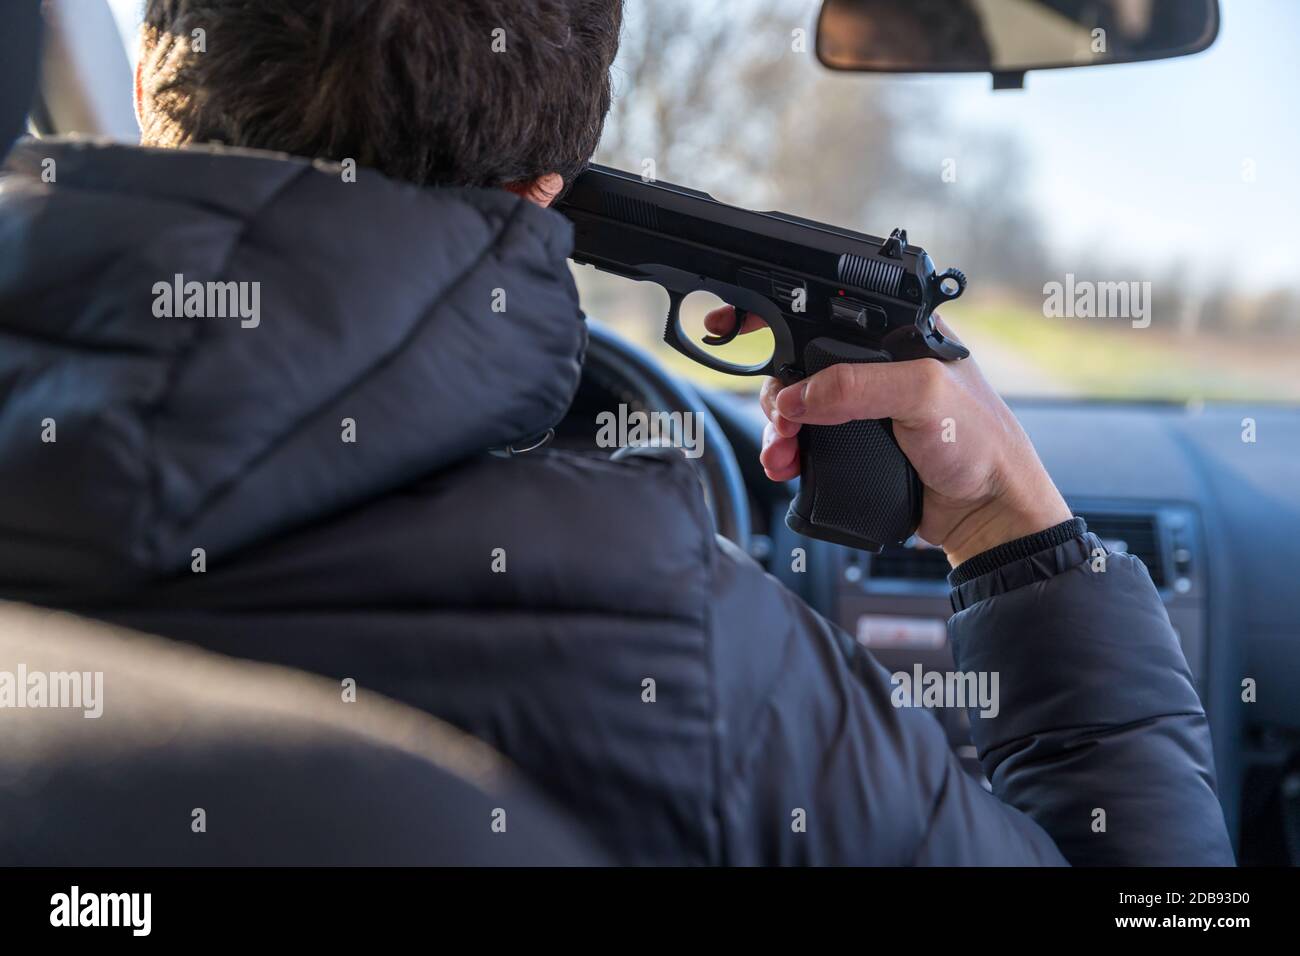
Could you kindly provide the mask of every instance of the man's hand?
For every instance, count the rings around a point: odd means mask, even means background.
[[[923,515],[918,532],[923,539],[943,547],[952,566],[992,547],[1068,520],[1072,516],[1013,414],[984,378],[971,358],[948,363],[927,359],[906,362],[835,365],[788,387],[770,378],[761,389],[761,405],[768,418],[760,460],[771,480],[786,481],[799,474],[798,433],[802,425],[833,425],[860,419],[892,418],[895,438],[924,484]],[[734,311],[728,306],[708,314],[706,326],[726,331],[734,324]],[[744,331],[762,326],[751,316]]]

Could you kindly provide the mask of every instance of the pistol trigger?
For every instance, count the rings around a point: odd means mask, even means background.
[[[739,335],[747,316],[747,310],[734,306],[735,323],[729,331],[721,336],[706,335],[702,339],[703,343],[710,346],[720,346],[728,344]]]

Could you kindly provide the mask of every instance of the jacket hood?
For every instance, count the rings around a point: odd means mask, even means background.
[[[488,449],[540,433],[560,420],[576,392],[586,331],[566,259],[573,240],[566,219],[500,190],[418,188],[369,172],[255,151],[207,147],[167,151],[72,140],[27,140],[16,146],[0,176],[0,584],[40,585],[146,577],[187,568],[197,547],[211,560],[291,527],[329,516]]]

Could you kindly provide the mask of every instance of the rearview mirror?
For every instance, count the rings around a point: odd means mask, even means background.
[[[821,62],[831,69],[890,73],[991,72],[997,86],[1020,86],[1025,71],[1143,61],[1187,55],[1206,49],[1218,35],[1219,20],[1218,0],[824,0],[817,27],[817,53]]]

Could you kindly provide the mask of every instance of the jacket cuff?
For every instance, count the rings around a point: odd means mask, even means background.
[[[1042,531],[1010,541],[978,554],[959,565],[948,574],[948,583],[955,588],[975,578],[1018,560],[1028,557],[1086,533],[1086,524],[1082,518],[1074,517]]]
[[[1087,561],[1097,549],[1109,553],[1096,535],[1087,532],[1084,519],[1074,518],[1069,521],[1029,536],[1012,541],[983,553],[958,566],[948,575],[954,612],[960,611],[988,598],[1037,582],[1044,581]]]

